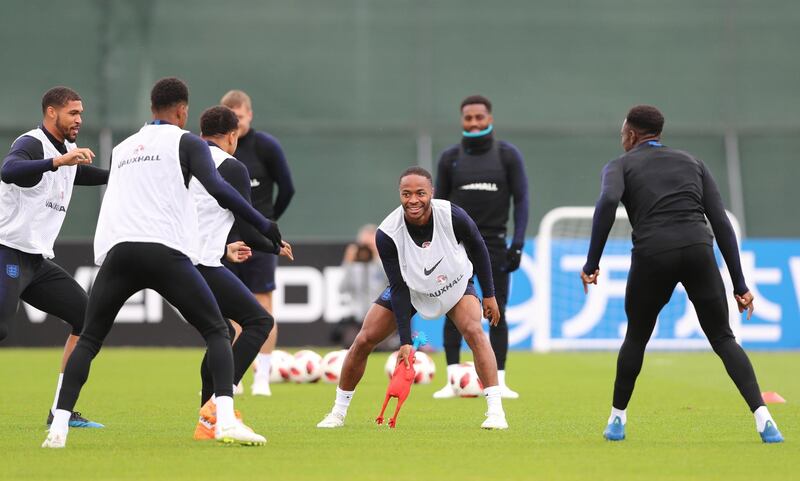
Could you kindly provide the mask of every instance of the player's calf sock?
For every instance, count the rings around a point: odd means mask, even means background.
[[[64,373],[63,375],[63,372],[59,374],[53,402],[51,409],[51,413],[55,413],[57,406],[59,395],[61,389]]]
[[[506,374],[505,370],[498,370],[498,384],[501,386],[506,386]]]
[[[216,405],[216,423],[217,429],[229,427],[236,424],[236,418],[235,416],[233,398],[229,396],[216,396],[214,400]]]
[[[626,409],[617,409],[612,406],[610,416],[608,420],[608,424],[612,424],[614,422],[615,418],[619,417],[622,425],[626,424]]]
[[[772,418],[766,406],[763,405],[754,411],[754,415],[757,429],[764,443],[779,443],[785,441],[775,422]]]
[[[69,428],[69,421],[72,413],[70,411],[59,409],[55,409],[53,416],[53,421],[49,429],[50,433],[61,435],[62,437],[66,438]]]
[[[272,355],[270,354],[259,353],[256,357],[256,363],[255,382],[262,382],[269,383],[270,372],[271,368],[271,359]]]
[[[777,427],[766,406],[761,406],[753,412],[756,424],[757,432],[763,432],[765,428],[767,422],[770,421]]]
[[[504,411],[502,405],[501,388],[499,385],[484,388],[484,394],[486,398],[487,402],[487,412],[492,414],[499,413],[503,413]]]
[[[347,414],[348,409],[351,401],[355,391],[345,391],[341,389],[337,386],[336,391],[336,397],[334,405],[332,412],[339,415],[344,418]]]

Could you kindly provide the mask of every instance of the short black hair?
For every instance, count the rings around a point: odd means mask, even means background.
[[[48,107],[62,107],[72,101],[81,101],[81,98],[77,92],[70,88],[62,86],[57,86],[48,90],[42,97],[42,113],[44,114]]]
[[[174,77],[161,78],[156,82],[151,91],[151,109],[154,111],[160,111],[178,104],[183,103],[188,104],[189,97],[188,88],[185,82],[178,78]]]
[[[642,134],[655,135],[659,135],[662,131],[664,123],[664,118],[662,113],[656,107],[649,105],[636,105],[630,109],[626,117],[627,124],[635,130]]]
[[[203,112],[200,118],[200,127],[202,136],[210,136],[225,135],[232,131],[237,130],[238,126],[238,116],[229,108],[222,105],[218,105],[207,109]]]
[[[480,95],[470,95],[461,101],[460,111],[467,105],[480,104],[484,105],[489,113],[493,112],[492,111],[492,105],[488,98],[484,96]]]
[[[432,184],[432,176],[430,172],[424,168],[419,166],[413,166],[404,170],[400,175],[398,183],[401,182],[404,177],[411,175],[418,175],[427,178]]]

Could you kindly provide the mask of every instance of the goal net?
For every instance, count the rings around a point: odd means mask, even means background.
[[[536,315],[533,346],[536,351],[592,349],[613,349],[619,347],[624,337],[627,323],[624,307],[626,280],[630,265],[631,229],[624,208],[619,208],[601,259],[598,286],[591,285],[587,296],[583,291],[579,273],[585,261],[589,246],[594,207],[562,207],[550,211],[542,220],[536,243]],[[706,349],[708,345],[697,320],[696,314],[683,288],[679,283],[671,299],[659,316],[649,346],[658,349]],[[717,250],[717,254],[727,292],[731,292],[729,277]],[[735,306],[731,300],[731,323],[735,333],[739,322]],[[738,223],[732,214],[728,213],[738,237],[739,233]]]

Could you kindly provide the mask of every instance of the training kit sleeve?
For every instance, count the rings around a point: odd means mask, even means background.
[[[268,159],[265,166],[278,191],[274,202],[273,211],[273,219],[277,221],[286,210],[295,192],[290,170],[283,151],[277,139],[262,132],[256,132],[255,145],[260,159]]]
[[[452,188],[452,166],[454,157],[457,156],[458,151],[458,147],[454,146],[443,152],[439,160],[437,168],[437,173],[434,194],[435,198],[449,200]]]
[[[617,158],[608,163],[603,169],[601,177],[601,193],[596,203],[593,218],[590,244],[586,262],[583,268],[583,272],[588,275],[593,274],[599,267],[599,262],[610,231],[614,223],[617,208],[624,192],[624,177],[621,159]]]
[[[223,180],[216,167],[207,144],[203,139],[193,133],[184,133],[180,139],[179,150],[181,165],[184,170],[187,183],[191,176],[196,177],[210,195],[216,199],[221,206],[240,216],[246,222],[254,226],[275,244],[280,245],[280,233],[276,224],[268,220],[258,212],[229,184]]]
[[[0,178],[4,182],[22,187],[32,187],[40,182],[44,173],[50,171],[55,171],[52,158],[43,159],[44,153],[41,142],[33,137],[26,135],[16,140],[4,160],[0,174]]]
[[[740,295],[748,292],[741,265],[738,246],[734,230],[726,213],[719,190],[712,175],[703,162],[699,162],[701,166],[703,179],[703,206],[720,250],[728,268],[734,288],[734,293]]]
[[[78,165],[74,182],[75,185],[89,186],[104,185],[108,183],[109,174],[109,170],[100,168],[92,165]]]
[[[494,297],[495,293],[490,260],[487,247],[475,223],[463,209],[455,204],[451,204],[453,229],[457,240],[463,244],[472,263],[477,274],[482,291],[483,297]]]
[[[513,206],[514,231],[511,245],[520,249],[524,244],[525,233],[527,226],[529,213],[528,212],[529,197],[528,188],[528,183],[521,152],[516,147],[509,143],[503,142],[503,149],[501,158],[505,166],[509,187],[514,201]]]
[[[227,182],[249,203],[251,202],[250,190],[251,191],[249,175],[246,166],[234,158],[228,158],[220,164],[218,170],[222,178]],[[255,250],[272,253],[276,253],[276,246],[247,222],[242,220],[239,216],[235,215],[235,227],[241,240],[250,247]]]
[[[401,343],[403,345],[412,343],[411,326],[411,318],[413,314],[413,309],[410,298],[410,293],[401,273],[397,248],[393,240],[378,228],[375,238],[380,258],[385,272],[390,284],[392,310],[395,316]]]

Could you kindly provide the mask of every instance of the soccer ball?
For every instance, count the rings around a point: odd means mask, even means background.
[[[426,384],[430,383],[434,376],[435,372],[435,364],[431,358],[426,354],[422,352],[416,351],[415,354],[414,368],[416,373],[414,382],[418,384]],[[385,365],[385,372],[390,379],[396,367],[398,352],[396,351],[390,355]]]
[[[270,374],[270,383],[281,383],[289,380],[290,372],[294,359],[292,355],[282,350],[275,350],[272,352]]]
[[[483,393],[483,385],[479,378],[472,362],[466,362],[456,366],[453,370],[449,380],[451,386],[458,397],[477,397]]]
[[[310,383],[318,381],[322,374],[321,356],[315,352],[310,350],[302,350],[295,353],[292,365],[290,369],[290,380],[299,383]]]
[[[415,360],[414,365],[416,373],[415,379],[415,383],[420,384],[429,384],[434,377],[436,369],[434,361],[426,353],[417,351],[415,354]]]
[[[328,383],[338,384],[344,360],[348,350],[339,350],[330,352],[323,357],[321,362],[322,364],[322,380]]]

